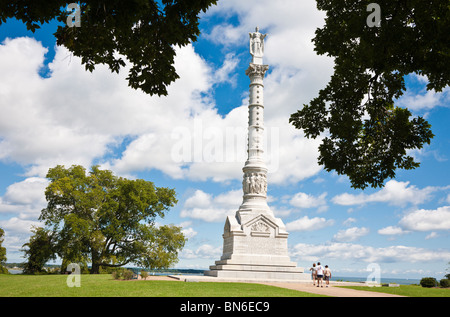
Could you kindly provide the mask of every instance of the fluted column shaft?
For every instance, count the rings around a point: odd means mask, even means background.
[[[264,212],[271,213],[267,203],[267,168],[263,158],[264,152],[264,87],[263,80],[265,73],[268,69],[267,65],[251,63],[246,71],[246,75],[250,77],[249,93],[248,120],[248,157],[243,170],[244,174],[243,179],[243,202],[240,208],[240,212]]]

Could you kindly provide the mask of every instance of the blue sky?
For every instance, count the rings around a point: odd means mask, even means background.
[[[288,123],[289,115],[310,101],[326,85],[332,73],[333,61],[327,57],[316,55],[311,42],[315,29],[323,24],[324,13],[317,11],[314,1],[246,1],[224,0],[201,16],[201,34],[197,42],[178,50],[175,66],[181,78],[171,85],[167,97],[151,97],[127,87],[125,70],[118,75],[99,65],[93,73],[85,71],[79,60],[62,47],[56,47],[52,34],[57,26],[50,24],[32,35],[21,23],[11,20],[0,27],[0,210],[0,225],[6,232],[4,244],[9,262],[23,261],[21,246],[28,241],[30,225],[39,225],[37,219],[45,203],[46,171],[56,165],[81,164],[88,168],[94,163],[113,170],[117,175],[153,181],[156,185],[176,188],[178,203],[159,224],[180,224],[189,239],[176,267],[205,269],[221,256],[223,227],[227,215],[235,213],[242,201],[242,168],[244,164],[247,115],[248,77],[244,74],[251,57],[248,52],[248,35],[257,25],[266,34],[265,61],[270,67],[265,79],[265,114],[270,208],[284,221],[289,233],[288,243],[291,259],[307,269],[316,261],[329,265],[336,276],[369,276],[367,269],[372,262],[380,265],[381,277],[418,278],[426,276],[442,277],[450,265],[449,233],[450,229],[450,129],[447,123],[450,116],[450,95],[448,86],[442,93],[426,92],[427,78],[411,75],[407,77],[408,90],[397,103],[428,119],[436,136],[430,145],[411,153],[422,165],[414,171],[398,171],[396,179],[387,181],[383,189],[354,190],[346,177],[326,172],[317,164],[319,140],[308,140]]]

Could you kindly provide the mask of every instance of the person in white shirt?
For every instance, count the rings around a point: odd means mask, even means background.
[[[325,265],[324,276],[326,283],[326,287],[330,286],[329,285],[329,283],[331,276],[331,271],[328,267],[328,265]]]
[[[323,280],[324,269],[321,265],[319,261],[317,264],[316,270],[317,276],[317,287],[319,287],[319,284],[322,284],[321,287],[323,287]]]

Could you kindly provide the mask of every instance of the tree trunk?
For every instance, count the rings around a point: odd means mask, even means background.
[[[97,250],[91,250],[91,256],[92,264],[90,274],[99,274],[100,264],[100,262],[98,254],[96,251]]]
[[[100,265],[97,263],[93,262],[91,267],[90,274],[99,274]]]

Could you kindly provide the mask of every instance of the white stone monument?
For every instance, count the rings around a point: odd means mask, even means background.
[[[225,223],[223,238],[223,253],[220,260],[216,261],[204,275],[232,279],[261,280],[306,281],[311,279],[310,274],[304,273],[303,268],[297,267],[296,263],[290,261],[287,249],[287,242],[288,234],[281,219],[275,218],[267,203],[267,169],[263,157],[264,118],[263,79],[268,66],[263,64],[264,44],[266,35],[262,35],[256,27],[256,32],[250,33],[250,53],[253,59],[245,73],[250,79],[249,113],[248,132],[248,158],[243,169],[243,201],[235,216],[228,216]]]

